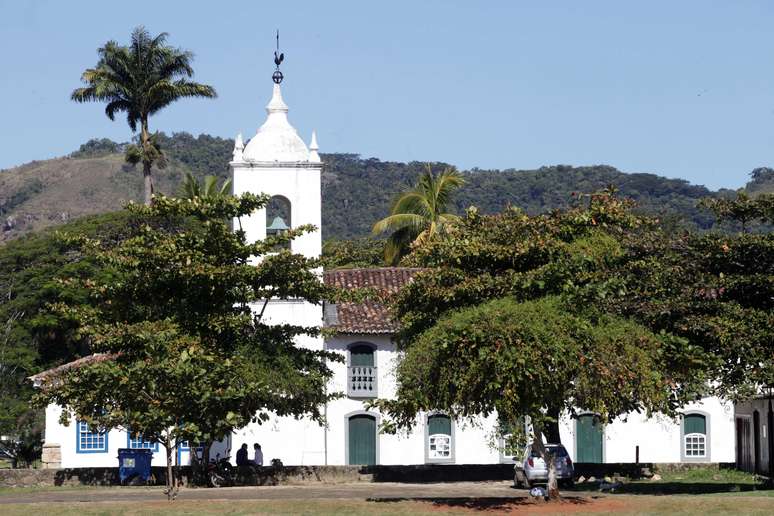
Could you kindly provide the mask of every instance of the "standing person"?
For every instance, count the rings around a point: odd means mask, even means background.
[[[263,453],[260,444],[256,443],[254,443],[254,461],[255,466],[263,466]]]
[[[251,464],[248,458],[248,448],[245,442],[237,452],[236,457],[236,463],[237,467]]]

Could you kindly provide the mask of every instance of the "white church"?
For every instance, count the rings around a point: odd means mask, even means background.
[[[332,364],[335,373],[328,387],[329,392],[341,392],[347,395],[324,406],[327,423],[326,427],[309,420],[276,417],[263,424],[250,424],[213,449],[214,453],[230,454],[233,464],[235,452],[243,444],[261,443],[266,465],[275,457],[287,465],[361,465],[466,464],[512,463],[495,431],[495,416],[473,423],[456,421],[441,413],[418,414],[418,424],[410,435],[387,435],[379,432],[381,414],[365,409],[368,399],[395,396],[394,368],[399,355],[392,337],[397,328],[385,307],[371,301],[322,306],[295,300],[270,300],[265,315],[271,322],[323,326],[337,330],[333,338],[300,337],[298,346],[339,352],[346,362]],[[733,405],[714,397],[686,407],[678,420],[661,417],[650,418],[634,413],[601,427],[591,414],[561,421],[561,438],[574,462],[620,463],[735,462],[735,425]],[[242,223],[249,239],[261,239],[275,231],[307,224],[321,228],[321,161],[315,133],[308,147],[288,121],[288,108],[283,98],[276,71],[273,92],[266,109],[268,117],[245,146],[238,135],[231,163],[234,194],[264,193],[273,197],[269,205]],[[165,466],[165,454],[158,444],[135,440],[123,428],[101,433],[74,419],[68,427],[59,424],[60,407],[47,407],[43,463],[48,468],[116,467],[119,448],[149,448],[154,451],[153,465]],[[345,288],[370,287],[392,293],[410,281],[416,270],[405,268],[373,268],[323,271],[324,282]],[[310,257],[321,255],[321,235],[319,230],[292,241],[292,251]],[[87,358],[32,377],[37,385],[63,367],[75,367]],[[191,451],[185,448],[179,451],[180,464],[188,464]]]

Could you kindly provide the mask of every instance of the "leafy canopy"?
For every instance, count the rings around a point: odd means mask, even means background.
[[[629,250],[631,258],[619,272],[621,278],[628,286],[629,294],[605,302],[605,309],[637,320],[658,332],[667,332],[688,341],[690,345],[703,350],[706,358],[707,376],[712,379],[712,392],[724,397],[742,399],[759,393],[761,387],[774,385],[774,232],[761,227],[754,233],[723,234],[719,233],[678,235],[667,238],[662,235],[648,235],[632,241]],[[740,194],[737,199],[705,202],[721,218],[730,222],[744,222],[742,229],[755,219],[771,223],[770,196],[761,195],[754,200]]]
[[[497,413],[514,424],[518,415],[528,415],[539,429],[548,421],[545,407],[572,414],[579,409],[595,412],[605,418],[641,409],[656,410],[666,405],[670,394],[668,378],[660,373],[665,348],[663,340],[643,327],[623,319],[605,316],[586,318],[574,315],[558,296],[520,302],[510,298],[496,299],[456,311],[447,312],[432,326],[411,343],[397,370],[399,382],[396,402],[382,402],[397,427],[411,427],[418,411],[442,410],[456,419]]]
[[[53,311],[77,324],[77,338],[108,359],[68,369],[45,383],[36,400],[41,404],[55,403],[65,407],[62,421],[67,422],[71,414],[100,428],[121,427],[142,434],[145,440],[161,442],[169,450],[182,441],[211,442],[250,422],[267,420],[268,414],[306,416],[321,421],[320,407],[332,396],[324,389],[331,373],[325,361],[338,359],[334,354],[297,347],[293,339],[300,335],[319,335],[319,327],[268,324],[262,317],[263,300],[297,298],[316,304],[336,296],[313,272],[319,262],[285,251],[268,254],[277,245],[311,229],[305,226],[262,241],[248,243],[243,230],[232,231],[229,223],[266,205],[267,197],[245,194],[240,197],[177,199],[158,197],[152,208],[129,204],[128,211],[143,220],[188,218],[191,228],[169,232],[145,224],[137,235],[108,247],[93,239],[74,237],[69,241],[113,273],[112,282],[83,281],[89,293],[89,303],[57,303]],[[73,278],[63,283],[79,282]]]
[[[705,376],[684,364],[704,364],[703,351],[668,333],[657,334],[623,316],[600,309],[608,299],[619,299],[630,293],[619,272],[630,260],[626,239],[654,231],[649,221],[632,215],[630,202],[617,198],[611,191],[580,198],[574,208],[531,217],[514,208],[495,216],[482,216],[473,208],[449,232],[449,238],[436,240],[415,249],[406,262],[426,269],[396,295],[392,306],[402,325],[398,342],[406,354],[398,369],[398,401],[381,400],[377,403],[386,410],[398,427],[409,425],[418,410],[443,410],[466,417],[495,412],[514,423],[521,416],[530,416],[538,428],[554,427],[560,414],[584,408],[609,418],[635,410],[674,412],[684,402],[695,398],[705,391]]]

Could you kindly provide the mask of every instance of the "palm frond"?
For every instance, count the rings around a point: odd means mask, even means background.
[[[185,177],[183,181],[180,186],[180,196],[187,199],[192,199],[200,196],[200,190],[198,181],[194,177],[190,172],[186,172]]]
[[[217,94],[215,90],[212,86],[195,82],[192,82],[185,79],[181,79],[174,82],[174,90],[177,97],[195,97],[216,98]]]
[[[117,99],[108,103],[105,109],[105,113],[111,121],[115,119],[115,114],[122,111],[131,112],[131,104],[127,101],[123,99]]]
[[[435,178],[433,187],[435,198],[435,204],[441,209],[438,211],[445,211],[448,204],[453,193],[464,184],[464,178],[459,172],[452,168],[446,168],[440,175]]]
[[[232,185],[232,179],[228,179],[224,181],[219,190],[218,193],[220,196],[231,195]]]
[[[398,265],[400,261],[408,252],[415,237],[408,228],[403,228],[391,234],[389,238],[386,240],[384,254],[386,264],[391,266]]]
[[[407,192],[396,199],[390,212],[392,215],[407,214],[412,214],[420,216],[425,220],[429,220],[432,216],[432,210],[425,197],[419,193],[415,192]]]
[[[376,235],[390,231],[396,231],[404,229],[408,229],[416,234],[424,229],[426,218],[416,214],[402,213],[404,214],[396,214],[388,216],[374,224],[372,231],[373,234]]]

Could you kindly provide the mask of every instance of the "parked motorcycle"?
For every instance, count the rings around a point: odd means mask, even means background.
[[[219,453],[215,458],[211,458],[207,468],[207,472],[209,481],[212,486],[218,488],[232,486],[234,482],[234,469],[229,460],[229,455],[221,458]]]

